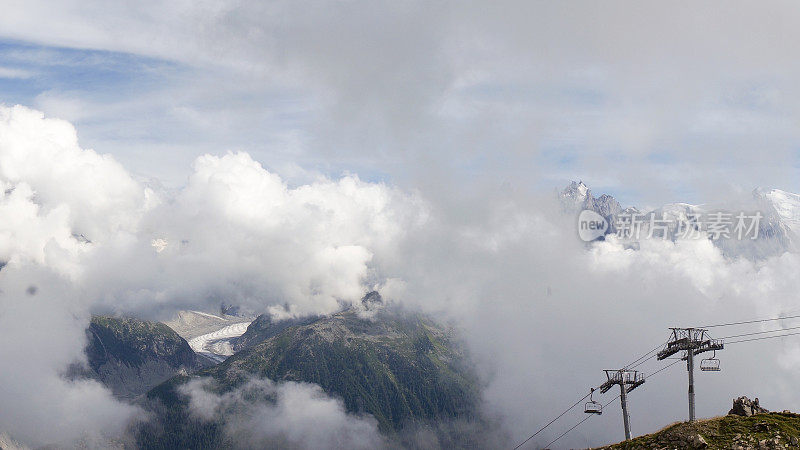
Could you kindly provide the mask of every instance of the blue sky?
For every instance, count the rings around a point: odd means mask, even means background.
[[[191,114],[199,115],[209,111],[219,114],[230,112],[269,115],[269,131],[290,132],[296,124],[303,121],[306,112],[296,108],[297,98],[291,91],[268,89],[253,91],[230,89],[230,85],[216,85],[221,91],[204,90],[202,96],[193,94],[192,89],[204,89],[208,72],[189,65],[130,53],[45,46],[3,39],[0,43],[0,59],[2,67],[12,72],[8,77],[0,77],[0,96],[5,104],[20,104],[44,111],[48,116],[66,119],[75,125],[82,146],[113,154],[131,170],[144,177],[155,177],[169,185],[180,185],[190,170],[190,162],[203,152],[222,153],[228,150],[246,150],[258,156],[261,149],[270,145],[271,136],[258,124],[245,129],[236,125],[218,130],[194,119]]]

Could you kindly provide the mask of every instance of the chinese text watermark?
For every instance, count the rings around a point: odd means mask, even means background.
[[[677,239],[704,239],[717,240],[721,239],[754,240],[759,237],[760,224],[763,216],[760,212],[749,213],[743,212],[736,213],[721,211],[705,213],[692,213],[682,214],[678,217],[666,217],[656,213],[623,212],[608,219],[592,210],[583,210],[580,214],[578,220],[579,237],[584,241],[588,242],[603,238],[607,235],[615,235],[618,239],[627,240],[654,239],[672,240]]]

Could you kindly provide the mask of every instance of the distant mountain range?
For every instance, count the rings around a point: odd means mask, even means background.
[[[722,238],[713,240],[714,244],[720,248],[726,256],[759,259],[789,251],[797,251],[800,234],[800,195],[776,189],[755,189],[749,202],[744,202],[746,211],[732,209],[728,206],[698,205],[683,203],[670,203],[653,210],[645,210],[632,206],[623,208],[615,198],[605,193],[595,198],[588,186],[581,181],[572,181],[559,195],[562,208],[566,213],[573,214],[586,209],[594,211],[606,218],[610,225],[605,235],[618,232],[617,223],[619,218],[637,214],[649,218],[652,212],[657,219],[665,219],[669,222],[665,238],[672,241],[680,240],[681,234],[677,224],[683,223],[701,230],[704,224],[696,218],[708,218],[709,214],[720,212],[734,216],[741,212],[752,214],[758,211],[762,215],[758,224],[758,238],[754,240],[746,239]],[[647,235],[650,226],[645,222],[642,226],[642,235]],[[630,248],[637,248],[636,242],[628,242]],[[655,234],[659,239],[662,235],[659,230]]]

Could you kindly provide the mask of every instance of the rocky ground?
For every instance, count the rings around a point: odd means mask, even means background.
[[[758,399],[751,401],[744,396],[734,400],[733,408],[727,416],[703,420],[692,423],[684,422],[671,425],[658,432],[602,448],[609,449],[695,449],[781,449],[800,448],[800,415],[786,411],[782,412],[769,412],[758,405]]]

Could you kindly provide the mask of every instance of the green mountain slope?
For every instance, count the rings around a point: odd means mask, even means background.
[[[450,332],[421,315],[382,310],[370,318],[361,317],[355,310],[349,310],[302,325],[292,326],[257,344],[234,355],[221,364],[202,372],[215,378],[224,386],[235,387],[251,376],[264,377],[276,380],[302,381],[318,384],[328,393],[342,398],[348,411],[369,413],[377,419],[382,430],[396,430],[411,422],[465,417],[474,413],[477,396],[476,382]]]
[[[177,374],[182,370],[192,371],[201,367],[201,363],[186,341],[170,328],[162,323],[129,318],[120,318],[105,316],[93,316],[87,331],[87,346],[88,368],[71,368],[71,376],[84,376],[97,379],[110,388],[117,397],[132,398],[146,392],[153,387]]]
[[[293,318],[281,320],[273,320],[269,314],[262,314],[257,317],[248,327],[245,333],[237,338],[233,339],[231,343],[234,350],[237,352],[243,349],[251,347],[260,343],[278,334],[289,327],[309,324],[319,319],[317,316],[295,319]]]

